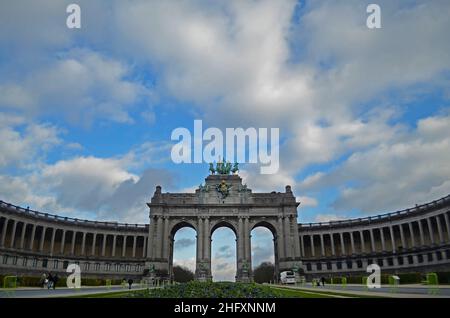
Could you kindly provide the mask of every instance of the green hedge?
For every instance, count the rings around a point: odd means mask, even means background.
[[[31,276],[17,276],[17,287],[41,287],[41,277]],[[106,279],[82,278],[81,283],[82,286],[106,286]],[[55,287],[66,287],[66,276],[59,276],[59,279]],[[112,285],[121,285],[122,280],[118,279],[114,279],[110,281]],[[0,287],[3,287],[3,280],[5,276],[11,276],[9,275],[0,275]]]
[[[396,275],[400,278],[400,284],[419,284],[426,280],[426,273],[401,273]],[[450,272],[437,272],[439,284],[450,284]],[[360,276],[345,276],[348,284],[362,284],[362,280],[364,276],[358,275]],[[381,274],[381,284],[388,284],[389,282],[388,278],[394,274]],[[342,282],[341,277],[333,277],[333,284],[341,284]],[[331,284],[331,278],[327,278],[326,283]]]

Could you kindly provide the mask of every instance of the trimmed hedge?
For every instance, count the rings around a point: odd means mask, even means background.
[[[31,276],[17,276],[17,287],[41,287],[41,277]],[[82,286],[106,286],[106,279],[82,278],[81,283]],[[59,279],[55,287],[66,287],[66,278],[64,275],[63,277],[59,276]],[[118,279],[114,279],[110,281],[112,285],[121,285],[122,280]],[[5,276],[13,276],[11,275],[0,275],[0,288],[4,287],[3,286],[3,280]]]
[[[400,279],[400,284],[419,284],[426,280],[426,273],[402,273],[396,274]],[[450,284],[450,272],[437,272],[439,284]],[[369,275],[361,276],[345,276],[348,284],[362,284],[363,278]],[[395,274],[381,274],[381,284],[389,284],[389,277]],[[333,277],[333,284],[342,284],[341,277]],[[331,278],[327,278],[326,283],[331,284]]]

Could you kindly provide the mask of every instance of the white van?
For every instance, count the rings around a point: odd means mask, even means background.
[[[296,282],[295,275],[293,271],[284,271],[280,273],[280,278],[281,284],[295,284]]]

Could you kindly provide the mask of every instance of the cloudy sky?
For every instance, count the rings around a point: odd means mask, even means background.
[[[172,130],[178,127],[192,129],[194,119],[202,119],[204,127],[280,127],[280,169],[275,175],[260,175],[258,164],[242,164],[241,176],[253,191],[281,191],[289,183],[301,204],[298,222],[313,222],[370,215],[408,207],[450,194],[450,39],[450,1],[428,0],[377,1],[382,11],[382,28],[374,30],[366,28],[368,0],[327,1],[131,1],[58,1],[54,0],[0,2],[0,200],[47,212],[82,218],[147,223],[146,203],[150,198],[157,183],[166,191],[193,191],[207,174],[207,164],[173,164],[170,157]],[[234,276],[234,239],[222,229],[213,246],[217,273],[224,279]],[[183,229],[177,236],[178,246],[175,259],[188,266],[195,254],[192,233]],[[254,235],[253,252],[260,261],[273,259],[270,234],[260,231]],[[81,29],[68,29],[66,7],[74,2],[81,6]]]

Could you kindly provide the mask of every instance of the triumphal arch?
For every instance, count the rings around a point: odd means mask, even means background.
[[[210,166],[210,174],[194,193],[163,193],[161,186],[157,186],[151,201],[148,205],[150,209],[150,218],[148,242],[148,252],[146,266],[149,276],[167,276],[173,279],[173,260],[174,240],[175,232],[184,227],[190,227],[196,231],[197,244],[196,249],[196,280],[211,280],[211,238],[213,233],[218,227],[229,227],[236,235],[237,268],[236,281],[247,282],[252,280],[251,239],[251,231],[257,227],[265,227],[271,231],[273,235],[275,262],[275,272],[277,276],[280,271],[296,268],[300,265],[300,246],[297,219],[297,203],[290,186],[286,186],[285,192],[255,193],[244,184],[238,173],[237,163],[232,168],[230,163],[218,163],[216,167]]]

